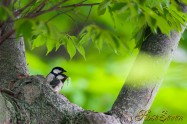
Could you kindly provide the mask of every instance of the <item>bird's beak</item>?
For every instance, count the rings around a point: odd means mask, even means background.
[[[67,72],[65,69],[64,72]]]

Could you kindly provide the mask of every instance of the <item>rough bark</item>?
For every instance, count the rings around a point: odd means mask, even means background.
[[[16,81],[13,86],[11,90],[12,93],[7,94],[7,92],[2,92],[0,95],[0,111],[2,112],[6,112],[5,114],[0,116],[0,123],[4,123],[9,124],[7,123],[16,124],[26,124],[30,123],[37,124],[120,124],[119,120],[112,116],[101,113],[100,113],[84,110],[76,105],[69,102],[66,97],[62,96],[64,95],[57,94],[52,90],[50,86],[46,84],[46,80],[44,77],[40,76],[32,76],[27,78],[26,78]]]
[[[25,52],[25,48],[24,43],[22,38],[21,38],[17,40],[16,41],[15,34],[14,34],[11,36],[4,42],[0,45],[0,83],[0,87],[7,88],[9,88],[10,84],[10,83],[23,76],[24,76],[28,75],[28,71],[26,63]],[[4,24],[0,29],[0,38],[1,40],[2,36],[11,30],[13,26],[12,24]]]
[[[139,54],[130,73],[129,74],[128,78],[125,83],[125,84],[121,90],[119,95],[112,108],[112,109],[111,113],[117,115],[117,117],[121,117],[125,123],[132,123],[136,124],[140,123],[141,124],[143,121],[143,119],[139,119],[138,116],[140,111],[143,110],[147,111],[150,108],[156,94],[159,88],[161,81],[162,83],[164,73],[171,61],[172,56],[174,51],[176,50],[178,43],[180,39],[181,33],[180,33],[175,32],[171,33],[170,37],[168,37],[160,33],[160,34],[155,35],[151,35],[143,44]],[[142,79],[136,79],[134,72],[141,66],[138,61],[142,61],[142,56],[144,57],[146,62],[148,59],[146,58],[153,58],[153,60],[155,60],[154,57],[157,57],[156,61],[154,61],[152,61],[151,65],[153,68],[159,66],[157,67],[161,70],[159,74],[155,72],[149,72],[151,73],[151,77],[146,78]],[[159,65],[162,65],[163,68],[160,68]]]

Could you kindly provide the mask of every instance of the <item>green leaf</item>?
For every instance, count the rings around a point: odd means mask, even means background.
[[[83,59],[86,59],[85,55],[85,51],[82,45],[77,45],[77,49],[80,54],[85,58]]]
[[[111,7],[110,6],[108,7],[111,18],[114,23],[114,25],[116,25],[115,22],[115,18]]]
[[[69,53],[71,60],[73,58],[76,53],[76,49],[74,44],[72,40],[71,39],[67,41],[67,52]]]
[[[36,21],[34,26],[33,27],[33,34],[38,35],[42,34],[45,35],[49,36],[50,28],[49,27],[45,22],[41,21]]]
[[[184,3],[187,4],[187,1],[185,0],[180,0]]]
[[[106,44],[110,46],[114,51],[116,54],[117,52],[118,43],[115,41],[114,40],[114,39],[110,33],[106,31],[103,31],[100,37],[104,40]]]
[[[102,38],[99,38],[95,41],[96,47],[99,49],[97,50],[101,50],[103,46],[103,42]]]
[[[47,37],[40,35],[38,37],[37,36],[35,40],[34,38],[32,45],[32,49],[37,48],[35,47],[39,47],[45,44],[47,40]]]
[[[146,28],[145,27],[141,27],[135,35],[135,37],[136,47],[134,48],[139,48],[141,46],[144,40],[145,30]]]
[[[147,14],[146,19],[148,24],[151,28],[153,32],[155,28],[156,30],[156,25],[157,27],[156,22],[157,20],[154,18],[148,15]]]
[[[13,18],[14,18],[13,14],[12,13],[8,8],[4,6],[0,6],[0,20],[5,21],[6,21],[9,16]]]
[[[170,33],[171,28],[167,21],[163,18],[164,17],[159,16],[157,18],[157,24],[160,29],[162,32],[163,33],[169,35]]]
[[[127,4],[128,3],[121,2],[117,2],[119,3],[115,3],[111,8],[112,11],[119,11],[123,9]]]
[[[98,15],[102,15],[106,12],[106,8],[105,8],[101,10],[98,10]]]
[[[83,33],[83,35],[82,33],[80,37],[79,44],[83,45],[81,44],[83,44],[90,39],[89,36],[89,34],[87,33]]]
[[[183,15],[178,12],[177,11],[177,10],[172,7],[169,9],[168,10],[172,16],[176,19],[183,25],[185,25],[186,22],[184,21],[186,21],[184,17],[183,19]]]
[[[98,15],[103,15],[105,13],[106,9],[110,4],[112,1],[113,0],[105,0],[99,5],[98,10]]]
[[[182,29],[182,27],[180,26],[182,26],[178,20],[172,17],[170,13],[169,12],[166,16],[167,20],[172,24],[169,24],[173,27],[171,28],[178,30],[176,31],[181,31]]]
[[[171,29],[172,29],[168,23],[165,18],[159,15],[149,8],[147,7],[143,7],[145,8],[141,8],[145,11],[144,13],[146,16],[147,21],[149,25],[153,32],[156,28],[157,27],[159,27],[162,33],[169,35]]]
[[[56,43],[56,47],[55,51],[57,51],[61,45],[61,43],[59,42]]]
[[[55,46],[57,44],[55,43],[59,41],[54,41],[56,40],[49,37],[48,39],[47,37],[46,48],[47,46],[47,51],[46,55],[50,53],[48,52],[51,52]]]
[[[33,30],[32,28],[34,24],[35,23],[31,20],[27,19],[23,19],[16,21],[15,25],[16,31],[16,37],[20,37],[18,36],[23,35],[24,39],[27,40],[31,39],[32,34]]]
[[[137,43],[137,44],[143,40],[143,30],[141,28],[137,33],[135,37],[135,39]]]
[[[53,39],[59,40],[60,39],[62,34],[60,32],[56,26],[52,25],[48,25],[49,29],[49,33],[50,37],[55,38]]]
[[[0,9],[0,16],[1,14],[0,19],[1,20],[5,21],[8,17],[8,13],[7,15],[5,8],[1,6]]]
[[[120,47],[120,39],[114,34],[112,33],[108,34],[112,36],[111,37],[114,43],[115,43],[115,47],[118,48]]]

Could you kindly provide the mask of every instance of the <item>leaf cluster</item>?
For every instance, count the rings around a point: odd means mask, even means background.
[[[131,38],[136,40],[137,44],[137,46],[141,44],[141,43],[150,35],[145,33],[145,30],[148,26],[151,30],[153,34],[154,32],[155,34],[159,31],[158,30],[165,34],[169,36],[171,31],[175,30],[179,32],[180,31],[182,30],[182,26],[186,26],[187,17],[185,13],[182,12],[178,4],[178,0],[126,0],[104,0],[100,5],[98,9],[98,13],[103,15],[107,8],[108,9],[114,21],[117,17],[113,15],[118,15],[118,18],[123,19],[124,23],[126,21],[132,24],[132,25],[136,25],[134,30],[133,28],[133,30]],[[185,0],[181,1],[185,3]]]
[[[68,32],[70,31],[65,32],[54,26],[54,22],[48,23],[53,19],[62,14],[72,17],[67,14],[76,14],[75,11],[79,12],[78,11],[77,7],[85,7],[83,6],[91,7],[99,3],[85,3],[85,1],[71,1],[65,0],[61,1],[55,0],[34,0],[26,1],[22,0],[18,0],[7,6],[0,5],[0,21],[5,22],[12,21],[16,30],[16,35],[18,39],[21,36],[32,45],[32,49],[41,46],[46,45],[47,49],[47,54],[55,48],[57,50],[62,45],[66,48],[71,58],[75,55],[77,51],[85,58],[85,51],[86,43],[92,42],[98,49],[100,51],[105,44],[111,48],[115,53],[120,53],[125,51],[127,47],[125,44],[128,41],[123,39],[125,33],[122,33],[119,25],[115,27],[116,29],[109,24],[109,28],[104,28],[100,26],[96,23],[89,23],[89,25],[83,27],[80,32],[75,34]],[[157,33],[159,29],[163,33],[169,36],[171,31],[175,30],[180,31],[182,30],[182,26],[186,26],[187,19],[186,14],[181,11],[178,5],[178,3],[174,0],[112,0],[104,0],[98,5],[97,13],[100,17],[105,16],[109,13],[114,23],[123,23],[127,24],[132,25],[130,33],[127,36],[129,41],[135,40],[138,47],[150,34],[145,34],[145,29],[150,26],[152,33]],[[182,0],[182,2],[186,3],[185,0]],[[84,13],[82,10],[79,14]],[[88,16],[91,16],[90,11]]]

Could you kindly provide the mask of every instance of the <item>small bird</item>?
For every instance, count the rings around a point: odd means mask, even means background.
[[[63,72],[67,72],[62,68],[60,67],[57,67],[53,68],[51,72],[48,74],[46,78],[47,78],[47,83],[50,84],[55,92],[59,92],[61,88],[62,88],[65,81],[68,77],[64,74],[63,73]]]
[[[50,84],[55,92],[59,92],[63,86],[65,81],[68,77],[64,74],[58,74],[54,80],[50,82]]]
[[[67,71],[60,67],[54,67],[51,71],[47,76],[47,82],[50,83],[53,79],[54,81],[54,77],[55,79],[57,75],[61,73],[65,72]]]

